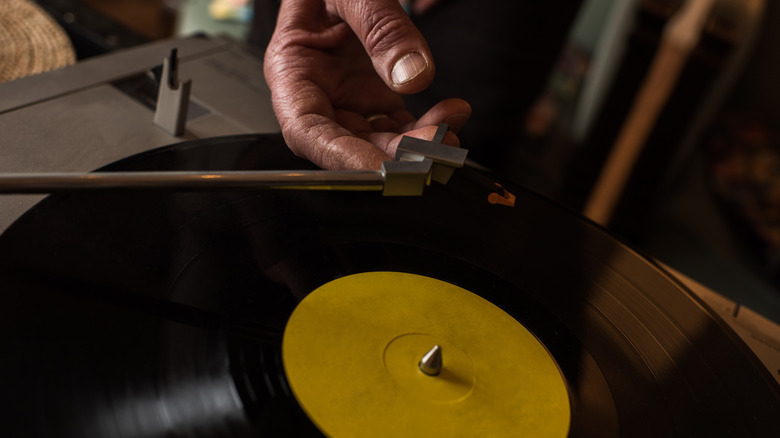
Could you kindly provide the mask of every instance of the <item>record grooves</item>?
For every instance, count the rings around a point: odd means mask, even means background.
[[[779,436],[780,393],[773,379],[743,343],[704,306],[665,273],[593,225],[531,193],[512,187],[518,207],[495,206],[454,189],[468,180],[452,186],[432,186],[420,198],[385,198],[375,193],[297,192],[226,192],[208,193],[124,192],[59,195],[47,198],[0,236],[0,281],[6,302],[1,312],[7,360],[2,361],[3,419],[11,435],[58,436],[192,435],[215,436],[303,436],[320,434],[303,413],[289,389],[280,356],[282,331],[296,304],[311,291],[336,278],[363,272],[391,271],[422,275],[448,282],[483,297],[508,313],[534,334],[551,353],[565,378],[571,402],[571,436]],[[313,168],[288,152],[278,135],[229,137],[173,145],[117,162],[103,170],[276,170]]]

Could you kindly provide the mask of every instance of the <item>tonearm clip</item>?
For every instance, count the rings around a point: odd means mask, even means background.
[[[387,196],[420,196],[432,180],[445,184],[456,169],[464,165],[468,150],[443,145],[442,141],[448,129],[447,124],[440,124],[432,141],[403,136],[394,161],[384,162],[381,171],[332,171],[320,170],[298,171],[186,171],[126,172],[54,173],[26,173],[0,175],[0,193],[49,193],[106,189],[146,189],[169,190],[258,190],[262,189],[380,191]]]
[[[442,142],[449,128],[447,124],[440,124],[434,136],[433,140],[429,141],[412,137],[404,136],[400,142],[396,152],[396,160],[384,162],[382,168],[384,179],[383,194],[387,196],[407,196],[421,195],[425,187],[430,184],[431,180],[444,184],[448,182],[456,168],[463,167],[468,151],[463,149],[443,145]]]

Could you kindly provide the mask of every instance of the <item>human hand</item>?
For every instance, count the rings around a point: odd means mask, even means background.
[[[422,36],[403,11],[397,0],[283,0],[273,38],[267,49],[264,64],[265,76],[271,90],[274,108],[287,143],[293,152],[326,169],[380,169],[382,161],[391,160],[403,134],[431,140],[439,123],[447,123],[455,133],[467,120],[471,112],[469,104],[459,99],[449,99],[436,104],[417,121],[404,107],[401,94],[419,92],[429,85],[434,75],[434,65],[430,51]],[[443,142],[458,146],[456,136],[449,132]]]

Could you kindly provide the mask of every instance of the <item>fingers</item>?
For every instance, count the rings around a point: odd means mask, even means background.
[[[295,120],[295,126],[285,126],[282,131],[288,146],[296,155],[303,157],[324,169],[336,170],[357,169],[380,169],[382,162],[391,159],[382,149],[355,134],[328,117],[314,114],[309,114]],[[352,123],[360,123],[355,118]]]
[[[426,126],[437,126],[442,123],[447,123],[451,132],[458,133],[470,118],[472,110],[470,105],[462,99],[452,98],[440,102],[425,113],[418,121],[406,110],[399,110],[390,114],[384,114],[380,113],[361,116],[356,113],[347,111],[337,111],[337,120],[340,124],[356,134],[366,131],[372,130],[377,132],[382,131],[388,131],[398,133],[422,128]]]
[[[419,119],[415,120],[411,114],[405,110],[398,111],[390,115],[380,114],[364,117],[354,112],[342,111],[337,111],[337,121],[357,136],[375,145],[386,153],[390,157],[394,157],[398,144],[404,135],[428,140],[432,140],[440,124],[445,122],[450,128],[445,137],[443,143],[452,146],[460,146],[460,142],[455,134],[464,126],[471,114],[471,107],[467,102],[461,99],[447,99],[434,106]]]
[[[363,116],[356,112],[343,110],[336,110],[336,121],[354,134],[359,136],[365,133],[374,132],[385,132],[400,133],[402,127],[414,121],[413,117],[405,110],[395,112],[391,115],[379,113]]]
[[[434,126],[426,126],[405,133],[401,135],[393,135],[389,133],[376,133],[368,137],[369,140],[384,150],[387,155],[394,158],[396,153],[397,148],[401,140],[404,136],[408,136],[431,141],[434,137],[438,127]],[[459,147],[460,143],[458,138],[452,131],[448,131],[444,136],[443,144]]]
[[[350,169],[380,169],[383,161],[394,159],[397,148],[403,136],[409,136],[432,141],[438,128],[437,125],[421,126],[401,134],[396,131],[375,131],[370,122],[358,114],[345,111],[337,111],[337,121],[319,115],[308,115],[296,120],[299,125],[293,131],[296,135],[285,138],[292,151],[325,169],[337,170]],[[443,144],[460,147],[459,140],[453,131],[448,131],[444,137]],[[395,123],[389,116],[386,121]],[[437,116],[435,110],[431,118]]]
[[[461,99],[453,99],[445,100],[437,104],[429,110],[418,120],[406,129],[418,129],[427,126],[437,126],[442,123],[448,124],[452,132],[458,133],[469,119],[472,110],[469,104],[465,101]]]
[[[434,65],[429,48],[423,37],[403,10],[398,0],[331,0],[330,2],[336,13],[349,24],[362,43],[371,59],[376,71],[389,87],[397,92],[408,94],[421,91],[430,84],[434,75]]]
[[[399,110],[390,114],[377,113],[364,116],[351,111],[336,110],[336,121],[355,135],[371,132],[381,132],[400,133],[430,126],[438,127],[441,123],[445,123],[449,126],[449,130],[455,133],[459,132],[471,116],[471,107],[465,100],[452,98],[441,102],[433,107],[417,120],[406,110]]]
[[[382,114],[383,115],[373,116],[368,119],[372,128],[376,132],[398,132],[401,126],[398,122],[391,118],[390,116]]]
[[[409,111],[403,109],[387,114],[372,115],[367,118],[373,130],[378,132],[387,131],[397,133],[407,130],[405,127],[410,126],[415,123],[415,119]]]
[[[430,123],[420,120],[424,123],[417,126],[408,112],[401,111],[391,116],[383,115],[375,120],[370,120],[356,113],[347,111],[337,111],[337,122],[349,130],[351,134],[384,151],[387,156],[380,155],[361,160],[361,162],[371,163],[374,169],[381,165],[381,162],[371,161],[378,157],[384,160],[395,158],[396,150],[403,136],[408,136],[428,140],[432,140],[438,129],[438,125],[446,120],[456,121],[463,117],[467,119],[471,109],[466,102],[459,99],[451,99],[451,102],[445,101],[434,107],[424,116]],[[450,129],[446,134],[442,144],[460,147],[460,142],[456,135],[457,130]],[[411,123],[407,123],[408,129],[397,129],[401,125],[397,120],[406,120],[411,119]],[[382,124],[388,125],[393,129],[380,129]],[[336,168],[334,165],[327,168]],[[463,126],[456,125],[458,129]],[[452,110],[456,111],[453,116]]]
[[[344,64],[345,56],[361,56],[361,62],[368,61],[349,30],[354,31],[371,59],[375,71],[391,90],[400,93],[412,93],[424,89],[433,78],[434,68],[430,51],[424,40],[396,0],[299,0],[282,2],[277,29],[266,53],[264,68],[275,111],[287,144],[293,152],[326,169],[379,169],[383,160],[392,159],[401,137],[400,133],[432,139],[438,124],[445,122],[454,130],[459,130],[472,111],[466,102],[457,99],[441,102],[417,121],[403,107],[400,97],[386,89],[378,80],[367,63],[360,65]],[[376,89],[366,94],[371,87],[382,89],[396,99],[377,95]],[[457,139],[449,132],[444,142],[457,145]],[[361,101],[363,95],[380,101],[368,105]],[[367,82],[365,72],[370,72],[371,82]],[[377,110],[386,114],[372,114]]]

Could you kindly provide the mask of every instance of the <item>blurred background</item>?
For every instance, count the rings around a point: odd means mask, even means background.
[[[487,156],[474,149],[483,164],[506,179],[528,186],[607,227],[633,246],[731,299],[780,323],[780,89],[775,78],[780,77],[780,31],[771,24],[780,21],[780,2],[747,0],[585,0],[552,2],[542,32],[526,35],[529,44],[548,55],[538,70],[544,79],[533,83],[520,116],[511,120],[512,139],[496,138],[507,143],[498,155]],[[239,40],[250,40],[260,56],[274,19],[275,0],[260,1],[257,7],[249,0],[33,0],[68,34],[77,61],[156,40],[196,34],[227,34]],[[480,23],[467,16],[475,24],[458,30],[473,38]],[[441,14],[447,14],[446,3],[465,4],[462,0],[441,0]],[[425,32],[428,16],[414,17]],[[517,82],[529,76],[516,72]],[[460,74],[457,68],[449,68],[454,77]],[[430,41],[437,57],[436,40]]]

